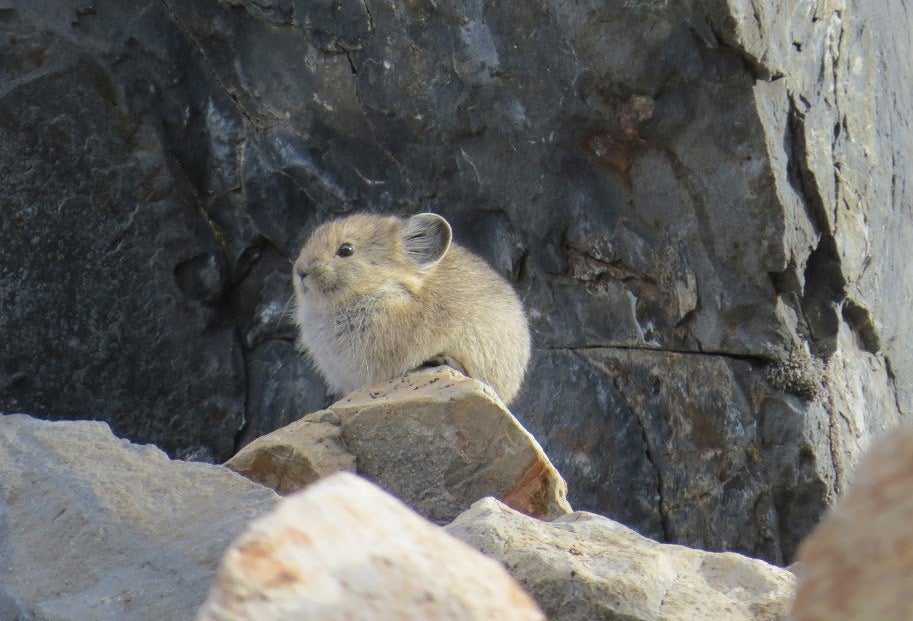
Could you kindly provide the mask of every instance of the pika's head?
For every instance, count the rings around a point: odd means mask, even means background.
[[[405,219],[360,214],[322,224],[314,231],[303,247],[293,267],[294,288],[299,305],[315,307],[330,307],[361,298],[385,298],[418,294],[425,278],[446,254],[451,244],[452,234],[450,226],[442,217],[428,212]]]

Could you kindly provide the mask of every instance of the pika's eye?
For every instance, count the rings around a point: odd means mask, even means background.
[[[346,242],[341,244],[338,249],[336,254],[341,257],[348,257],[353,255],[355,251],[354,246],[350,243]]]

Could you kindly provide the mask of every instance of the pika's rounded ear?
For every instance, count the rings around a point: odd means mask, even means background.
[[[452,233],[450,225],[445,219],[438,215],[430,213],[421,213],[407,219],[402,225],[402,239],[405,252],[422,268],[431,267],[444,257],[450,246],[452,238]]]

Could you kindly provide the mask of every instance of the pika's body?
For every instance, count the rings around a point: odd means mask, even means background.
[[[478,257],[453,242],[449,223],[436,214],[419,214],[407,219],[360,214],[322,224],[308,239],[294,264],[295,314],[300,346],[307,351],[332,391],[341,394],[401,376],[427,363],[447,363],[458,367],[468,375],[490,385],[505,403],[512,401],[521,386],[530,355],[530,336],[522,305],[510,285]]]

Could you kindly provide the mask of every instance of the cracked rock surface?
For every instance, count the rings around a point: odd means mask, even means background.
[[[901,0],[876,4],[855,0],[628,2],[412,2],[268,0],[0,1],[4,56],[0,68],[0,330],[0,355],[0,411],[27,411],[50,418],[108,419],[117,433],[158,444],[173,455],[223,461],[242,445],[330,402],[318,377],[293,347],[288,259],[318,222],[355,210],[441,212],[453,223],[456,238],[512,280],[528,307],[536,347],[527,385],[513,408],[567,480],[571,505],[620,520],[649,536],[714,550],[731,549],[783,563],[833,499],[871,436],[913,410],[913,277],[911,81],[913,40],[909,10]],[[795,394],[809,377],[771,386],[767,370],[802,350],[817,360],[828,387],[816,402]]]

